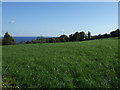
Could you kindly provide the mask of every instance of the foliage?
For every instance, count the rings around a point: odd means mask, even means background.
[[[56,41],[56,39],[54,38],[49,38],[49,43],[55,43]]]
[[[83,32],[78,33],[80,34],[80,40],[84,40],[85,36],[85,33]]]
[[[112,37],[120,37],[120,30],[118,29],[116,30],[111,32],[110,35]]]
[[[73,38],[73,34],[70,34],[69,37],[69,41],[74,41]]]
[[[85,37],[85,33],[83,32],[76,32],[71,36],[70,37],[72,41],[80,41],[84,39]]]
[[[91,37],[91,32],[88,32],[88,39],[92,38]]]
[[[75,32],[75,34],[73,34],[73,41],[79,41],[80,40],[80,36],[79,32]]]
[[[14,39],[12,36],[10,36],[8,32],[6,32],[2,40],[2,44],[5,45],[11,45],[15,44]]]
[[[59,37],[61,43],[62,42],[67,42],[68,41],[68,37],[66,35],[62,35]]]
[[[26,44],[37,43],[51,43],[64,42],[79,41],[91,40],[96,39],[108,38],[113,37],[119,37],[120,35],[120,30],[118,29],[116,30],[109,33],[111,34],[104,33],[106,34],[101,35],[101,34],[93,36],[92,37],[91,32],[86,33],[84,32],[76,32],[73,34],[68,35],[70,36],[65,35],[61,35],[58,37],[48,38],[42,37],[44,36],[39,37],[35,40],[23,42],[25,43],[22,44],[26,43]],[[21,44],[23,43],[19,43]]]

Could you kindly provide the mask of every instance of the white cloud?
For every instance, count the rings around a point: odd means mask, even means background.
[[[10,20],[9,22],[10,24],[14,24],[15,22],[15,20]]]

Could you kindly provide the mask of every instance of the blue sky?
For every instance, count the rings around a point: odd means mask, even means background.
[[[72,33],[77,32],[83,31],[86,32],[90,31],[93,35],[103,33],[108,33],[118,28],[118,3],[116,2],[55,2],[15,2],[3,2],[2,7],[2,13],[3,17],[2,18],[2,34],[3,36],[5,32],[9,32],[12,36],[61,36],[59,35],[64,34],[68,35]]]

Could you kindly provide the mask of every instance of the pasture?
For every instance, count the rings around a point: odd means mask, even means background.
[[[118,39],[116,38],[108,38],[106,39],[101,39],[85,41],[78,42],[54,43],[28,44],[18,45],[2,46],[2,68],[3,84],[3,88],[115,88],[119,87],[120,89],[119,81],[120,83],[120,70],[118,70],[120,67],[120,61],[117,59],[119,58],[118,53]]]

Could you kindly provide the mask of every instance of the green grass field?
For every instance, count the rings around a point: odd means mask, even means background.
[[[118,39],[116,38],[107,38],[109,39],[104,39],[85,41],[79,42],[59,43],[53,43],[35,44],[15,45],[7,46],[3,46],[2,49],[2,64],[3,84],[3,88],[55,88],[115,88],[120,87],[119,82],[120,84],[120,70],[118,70],[120,67],[120,62],[118,59]]]

